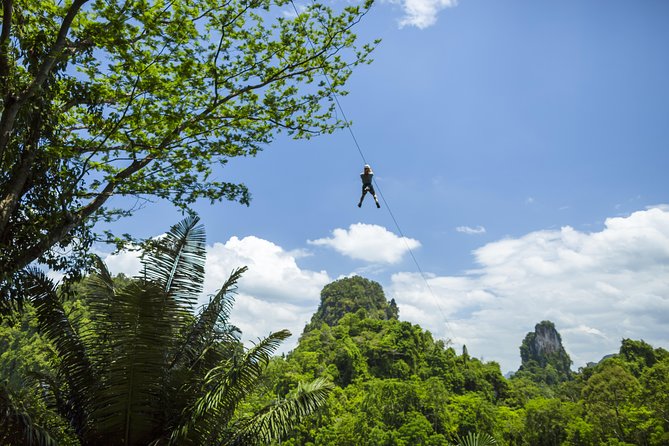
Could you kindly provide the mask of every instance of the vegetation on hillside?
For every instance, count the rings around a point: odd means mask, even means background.
[[[560,342],[553,350],[539,351],[531,345],[539,333],[556,329],[550,321],[542,321],[522,342],[520,349],[523,362],[520,370],[508,380],[503,376],[497,363],[479,361],[464,351],[460,354],[419,326],[386,315],[382,288],[365,279],[354,277],[334,282],[324,288],[320,307],[300,339],[298,347],[285,357],[273,359],[261,393],[278,397],[291,391],[299,381],[323,376],[337,384],[325,408],[297,427],[282,445],[397,445],[439,445],[460,444],[471,435],[490,435],[498,445],[537,446],[578,445],[633,445],[656,446],[669,444],[669,351],[654,348],[643,341],[624,339],[619,353],[593,366],[570,372],[571,361]],[[333,319],[332,326],[322,316],[343,307],[358,309]],[[374,302],[369,309],[361,304],[351,307],[355,302]],[[334,296],[341,296],[344,301],[339,303]],[[559,332],[552,335],[561,342]],[[356,297],[353,290],[363,293]]]

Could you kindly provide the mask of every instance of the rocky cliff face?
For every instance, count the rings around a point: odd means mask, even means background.
[[[551,354],[564,351],[562,344],[560,335],[555,328],[554,324],[549,321],[543,321],[535,326],[535,332],[527,334],[528,346],[527,357],[522,360],[533,359],[540,361]]]
[[[548,321],[542,321],[535,326],[535,331],[528,333],[522,343],[520,350],[522,363],[520,370],[536,372],[540,369],[549,369],[557,380],[561,381],[568,378],[571,373],[570,369],[572,362],[569,356],[563,347],[561,337],[552,322]]]

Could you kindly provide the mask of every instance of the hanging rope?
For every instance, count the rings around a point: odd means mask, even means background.
[[[394,223],[396,228],[420,275],[435,303],[443,319],[451,338],[448,340],[452,340],[453,335],[444,312],[441,307],[429,283],[425,274],[419,264],[398,222],[382,192],[374,176],[372,180],[374,183],[375,189],[380,196],[390,216]],[[338,97],[334,91],[332,84],[327,73],[323,69],[323,75],[331,92],[331,96],[334,100],[338,110],[342,116],[345,125],[359,153],[364,164],[369,164],[348,120]],[[307,32],[303,29],[303,30],[313,51],[315,47]],[[290,1],[296,16],[300,15],[293,1]]]

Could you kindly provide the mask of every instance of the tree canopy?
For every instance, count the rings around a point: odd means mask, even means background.
[[[337,324],[340,319],[349,313],[355,313],[362,308],[368,317],[381,319],[398,318],[399,310],[393,298],[389,303],[385,297],[384,291],[379,283],[357,276],[337,280],[325,286],[321,292],[321,301],[306,330],[317,328],[323,323],[333,326]]]
[[[333,115],[332,93],[341,94],[354,66],[368,62],[371,45],[358,45],[352,29],[371,6],[371,1],[334,10],[317,2],[310,3],[296,16],[291,0],[68,0],[3,0],[0,6],[1,25],[0,32],[0,281],[38,259],[55,269],[76,268],[81,256],[65,256],[54,247],[82,254],[94,239],[92,228],[96,222],[131,215],[135,206],[110,205],[111,196],[136,197],[138,203],[153,198],[165,199],[185,210],[198,199],[238,201],[248,205],[251,196],[245,185],[224,180],[221,168],[233,157],[254,155],[283,131],[298,139],[332,131],[344,123]],[[107,238],[119,242],[123,239],[107,234]]]
[[[523,367],[509,379],[503,376],[497,363],[478,360],[464,348],[460,355],[417,325],[386,315],[383,303],[385,299],[380,285],[367,279],[352,277],[326,285],[322,293],[321,305],[302,335],[297,347],[285,357],[273,359],[259,395],[286,395],[301,381],[321,376],[331,379],[336,386],[323,409],[297,426],[283,445],[385,445],[389,446],[428,445],[439,446],[491,443],[507,446],[525,446],[666,445],[669,438],[667,415],[669,357],[664,349],[656,349],[642,341],[624,339],[619,353],[575,372],[570,370],[571,362],[552,321],[541,321],[522,342],[520,350]]]

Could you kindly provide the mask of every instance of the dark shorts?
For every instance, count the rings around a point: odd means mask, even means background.
[[[372,195],[376,195],[372,184],[363,184],[362,187],[362,193],[370,192]]]

